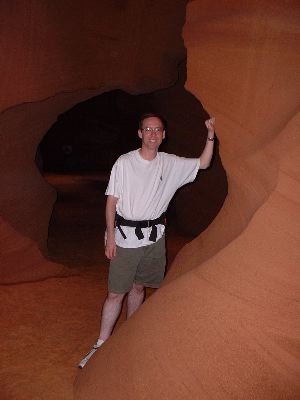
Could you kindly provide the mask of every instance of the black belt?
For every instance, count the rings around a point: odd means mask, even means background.
[[[119,230],[124,239],[126,239],[127,238],[124,232],[121,227],[122,226],[135,227],[135,233],[138,239],[140,240],[144,238],[144,235],[141,229],[141,228],[145,228],[152,227],[151,232],[149,238],[150,241],[156,242],[157,236],[157,229],[156,225],[161,224],[166,225],[166,213],[164,212],[161,216],[153,220],[145,220],[139,221],[127,220],[120,216],[120,215],[116,213],[115,222],[116,220],[116,226]]]

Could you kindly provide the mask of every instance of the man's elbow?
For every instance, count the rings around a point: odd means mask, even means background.
[[[199,169],[207,169],[210,165],[210,161],[204,161],[200,159],[200,164]]]
[[[120,199],[119,198],[113,195],[108,195],[107,197],[107,201],[114,203],[118,203],[116,202]]]
[[[108,195],[107,198],[106,207],[111,208],[115,208],[117,203],[119,199],[117,197],[110,195]]]

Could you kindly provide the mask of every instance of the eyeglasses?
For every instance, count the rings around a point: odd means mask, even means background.
[[[153,133],[159,133],[163,131],[163,128],[161,127],[153,127],[155,128],[150,127],[146,127],[141,129],[143,132],[144,130],[144,132],[149,134],[150,132]]]

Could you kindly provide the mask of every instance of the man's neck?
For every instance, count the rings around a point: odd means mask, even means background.
[[[152,150],[145,148],[141,147],[143,148],[139,149],[139,152],[142,158],[149,161],[153,160],[156,156],[158,152],[158,150],[156,149]]]

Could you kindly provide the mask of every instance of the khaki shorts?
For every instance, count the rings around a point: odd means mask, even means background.
[[[158,288],[164,277],[166,261],[165,236],[164,236],[156,242],[150,245],[137,248],[124,248],[117,246],[116,255],[111,261],[109,270],[108,287],[109,292],[118,293],[128,293],[132,288],[134,282],[142,284],[147,287]]]

